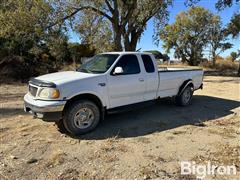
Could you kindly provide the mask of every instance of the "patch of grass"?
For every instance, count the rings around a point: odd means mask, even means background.
[[[100,148],[92,153],[89,154],[91,155],[87,158],[91,161],[97,160],[98,159],[107,163],[111,163],[119,160],[119,159],[116,153],[119,152],[125,153],[128,152],[129,149],[128,146],[125,145],[121,143],[119,143],[118,136],[107,139],[100,147]]]
[[[237,71],[238,69],[238,62],[234,62],[230,60],[224,59],[217,59],[215,66],[213,66],[212,62],[203,62],[202,65],[204,68],[208,68],[217,70],[222,71],[230,70]]]
[[[199,121],[199,122],[194,123],[194,126],[202,127],[206,127],[208,125],[206,123],[200,120]]]
[[[113,136],[115,137],[108,138],[104,143],[101,148],[102,151],[107,152],[112,151],[116,149],[116,144],[118,141],[118,136]]]
[[[175,131],[171,134],[177,135],[181,134],[185,134],[187,132],[185,131]]]
[[[208,132],[212,134],[216,134],[221,136],[231,138],[235,138],[236,136],[232,133],[235,133],[235,129],[233,128],[227,128],[222,130],[218,129],[209,129]]]
[[[143,177],[145,179],[151,179],[159,177],[159,171],[157,167],[153,164],[150,164],[146,166],[141,166],[139,172],[139,176]]]
[[[47,164],[46,165],[47,167],[59,165],[64,163],[66,155],[63,151],[59,150],[56,151],[51,154],[50,155],[48,158]]]
[[[154,164],[152,163],[153,164],[149,164],[146,166],[141,166],[139,171],[139,176],[142,177],[144,178],[142,179],[165,179],[162,177],[167,177],[169,179],[176,179],[176,175],[173,171],[173,173],[168,173],[167,171],[160,169]]]
[[[234,114],[234,115],[228,118],[223,118],[212,122],[214,126],[213,126],[214,128],[209,129],[208,132],[212,134],[216,134],[224,137],[233,138],[237,138],[238,135],[239,137],[240,131],[240,121],[239,116],[238,114]]]
[[[203,156],[196,156],[192,159],[198,164],[207,163],[209,160],[212,164],[219,165],[235,165],[238,171],[240,171],[240,145],[236,146],[229,146],[228,144],[222,145],[223,144],[219,144],[215,146],[218,150],[215,152],[211,152],[207,155]]]
[[[117,148],[118,151],[125,153],[129,151],[129,147],[128,146],[123,144],[119,144]]]
[[[75,169],[69,168],[71,169],[67,169],[62,172],[57,178],[57,180],[63,180],[68,179],[71,180],[69,179],[74,180],[78,180],[79,178],[79,172]]]
[[[119,160],[118,156],[115,154],[113,153],[115,152],[108,152],[110,151],[106,152],[101,150],[97,150],[99,151],[96,151],[92,153],[89,154],[91,155],[87,158],[91,161],[99,160],[107,163],[111,163]]]
[[[142,143],[147,144],[151,143],[149,139],[150,138],[144,137],[139,137],[138,136],[137,141]]]
[[[167,136],[166,139],[168,140],[172,140],[176,137],[171,136]]]
[[[107,163],[111,163],[114,162],[119,161],[119,159],[117,155],[115,154],[106,154],[104,155],[103,155],[101,159],[105,162]]]
[[[151,155],[152,154],[148,154],[144,156],[151,160],[158,163],[165,162],[167,162],[167,160],[159,156]]]

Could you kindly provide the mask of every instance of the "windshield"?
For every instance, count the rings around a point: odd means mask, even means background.
[[[117,54],[101,54],[97,55],[92,58],[87,62],[81,65],[81,67],[77,69],[77,71],[89,73],[103,73],[107,71],[115,61],[119,55]]]

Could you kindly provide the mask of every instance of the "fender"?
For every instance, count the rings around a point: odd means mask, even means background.
[[[96,92],[92,91],[81,91],[80,93],[76,93],[72,95],[66,99],[68,101],[77,97],[87,95],[91,95],[96,97],[101,103],[101,104],[103,107],[107,106],[107,105],[102,96]]]
[[[104,120],[105,116],[106,106],[100,97],[101,96],[95,95],[97,94],[90,92],[92,93],[81,93],[71,97],[72,98],[68,99],[66,104],[64,108],[66,108],[70,102],[71,103],[73,101],[74,101],[80,98],[85,98],[90,100],[94,102],[99,108],[101,116],[101,120]]]
[[[182,94],[186,87],[190,85],[193,89],[194,87],[193,83],[191,79],[187,79],[189,80],[184,81],[182,85],[180,86],[178,94],[177,93],[178,96]]]

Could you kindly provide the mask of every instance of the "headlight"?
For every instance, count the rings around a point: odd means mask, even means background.
[[[42,88],[39,93],[38,95],[40,98],[49,99],[56,99],[60,97],[60,93],[58,89],[52,88]]]

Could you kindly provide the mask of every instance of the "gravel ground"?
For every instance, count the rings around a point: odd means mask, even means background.
[[[78,137],[71,137],[58,131],[56,126],[52,123],[47,123],[34,118],[30,115],[23,112],[23,96],[27,89],[27,85],[18,83],[4,84],[0,85],[0,171],[0,179],[196,179],[195,175],[184,176],[180,175],[180,161],[194,161],[198,164],[205,164],[209,161],[215,165],[235,165],[238,171],[236,175],[225,176],[219,175],[206,177],[206,179],[240,179],[240,78],[236,77],[206,76],[204,80],[204,89],[196,91],[191,105],[187,107],[176,107],[172,101],[167,99],[156,103],[150,103],[141,108],[110,115],[100,124],[96,130],[86,135]]]

